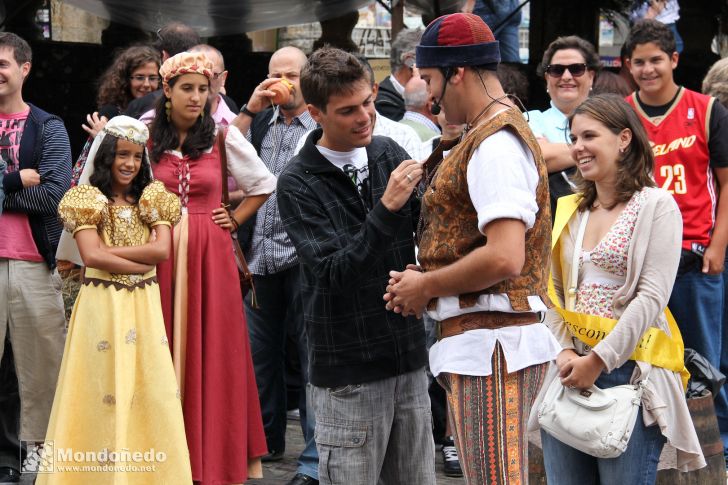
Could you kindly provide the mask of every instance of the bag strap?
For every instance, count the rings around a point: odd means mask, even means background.
[[[579,265],[579,261],[583,251],[583,242],[590,212],[589,210],[585,210],[583,215],[580,221],[572,257],[571,277],[570,281],[571,285],[568,290],[568,294],[569,296],[567,306],[569,310],[574,311],[575,299],[578,277]],[[639,384],[641,384],[646,381],[650,373],[649,369],[644,376],[641,376]],[[637,397],[641,397],[643,389],[643,385],[639,385]]]
[[[216,138],[220,158],[222,189],[222,202],[225,208],[229,208],[229,194],[227,181],[228,175],[227,156],[225,146],[225,137],[226,133],[221,127],[218,131]]]
[[[570,280],[570,285],[565,296],[565,305],[567,309],[573,311],[575,304],[575,299],[578,282],[579,261],[583,252],[582,249],[585,232],[590,212],[588,210],[583,213],[578,229],[572,256],[572,262]]]

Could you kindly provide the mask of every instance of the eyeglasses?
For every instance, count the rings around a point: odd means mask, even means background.
[[[130,79],[134,81],[140,82],[144,83],[147,79],[150,83],[158,83],[161,79],[161,77],[157,75],[151,75],[147,76],[143,75],[132,75],[134,76],[130,76]]]
[[[565,65],[561,64],[551,64],[546,67],[545,72],[550,75],[554,77],[561,77],[567,69],[573,77],[580,77],[586,72],[587,68],[587,63],[576,63],[574,64]]]

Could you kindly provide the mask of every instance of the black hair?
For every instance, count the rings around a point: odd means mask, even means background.
[[[200,38],[198,33],[190,27],[180,22],[172,22],[164,26],[157,31],[157,40],[154,45],[160,52],[165,50],[170,57],[187,50],[196,45],[200,44]]]
[[[178,131],[167,117],[165,104],[168,100],[164,95],[157,100],[155,117],[150,128],[150,135],[152,146],[150,155],[153,162],[158,163],[165,151],[170,150],[175,150],[180,146]],[[210,113],[210,103],[209,98],[203,109],[203,116],[198,118],[195,123],[189,130],[181,148],[182,154],[194,159],[199,158],[205,150],[209,149],[214,144],[215,130],[215,123]],[[169,88],[173,88],[180,77],[176,76],[168,81]]]
[[[509,64],[499,64],[497,70],[497,76],[505,93],[516,97],[523,103],[527,105],[529,84],[527,77],[523,72],[513,65]]]
[[[116,154],[118,137],[107,133],[99,146],[93,162],[94,171],[89,180],[90,184],[96,187],[109,199],[113,199],[113,183],[112,166],[115,160]],[[138,201],[144,189],[152,180],[149,160],[145,151],[143,151],[140,169],[130,185],[127,195],[131,196],[136,201]]]
[[[628,58],[631,58],[634,51],[637,45],[646,44],[651,42],[656,45],[670,57],[676,50],[676,44],[675,37],[671,29],[664,24],[654,19],[645,19],[639,21],[633,25],[624,44],[624,49]]]

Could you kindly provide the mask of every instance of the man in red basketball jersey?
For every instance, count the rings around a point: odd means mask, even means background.
[[[682,257],[669,305],[681,330],[686,348],[694,349],[706,357],[718,369],[722,355],[728,350],[728,331],[722,324],[724,303],[723,272],[728,238],[728,111],[715,98],[689,90],[676,84],[672,74],[678,63],[674,36],[670,29],[658,21],[648,20],[635,24],[625,44],[629,69],[639,89],[627,98],[639,115],[648,134],[655,158],[655,180],[658,185],[672,193],[681,211],[683,219]],[[725,451],[728,452],[728,397],[725,385],[715,399],[715,407]]]

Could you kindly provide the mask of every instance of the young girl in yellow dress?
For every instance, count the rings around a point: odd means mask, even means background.
[[[112,119],[96,137],[79,184],[65,195],[59,206],[59,213],[66,229],[74,238],[65,233],[58,254],[59,258],[77,262],[85,267],[82,286],[73,309],[57,388],[38,475],[37,484],[190,484],[192,480],[179,394],[163,321],[155,265],[169,256],[171,228],[180,219],[180,204],[177,197],[166,191],[162,183],[152,181],[149,161],[144,148],[148,138],[147,126],[132,118],[119,116]]]

